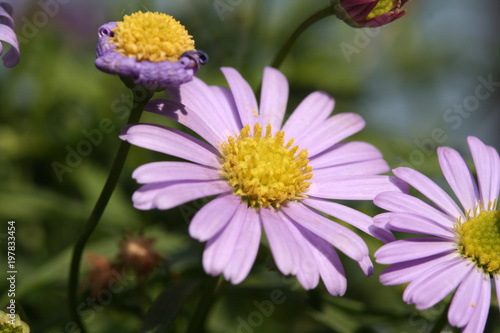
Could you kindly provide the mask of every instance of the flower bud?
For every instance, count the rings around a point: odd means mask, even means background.
[[[409,0],[331,0],[331,2],[334,7],[337,17],[353,27],[378,27],[389,23],[405,15],[406,11],[399,9]]]

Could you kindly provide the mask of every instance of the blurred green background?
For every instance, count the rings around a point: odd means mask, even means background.
[[[299,1],[205,0],[137,1],[11,0],[15,13],[16,29],[21,47],[21,62],[13,69],[0,68],[0,222],[1,263],[6,263],[7,220],[16,220],[17,305],[22,307],[33,332],[71,332],[67,300],[67,281],[72,248],[100,192],[119,143],[118,130],[127,121],[123,109],[130,94],[117,77],[100,72],[94,66],[98,27],[107,21],[117,21],[138,10],[165,12],[180,20],[195,38],[196,48],[204,51],[211,57],[198,76],[210,84],[227,85],[218,67],[233,66],[255,87],[259,85],[263,67],[270,64],[276,51],[301,21],[328,3],[324,0]],[[365,118],[367,126],[355,139],[371,142],[381,149],[391,167],[412,166],[444,185],[435,154],[436,146],[452,146],[470,159],[465,137],[472,135],[499,149],[500,99],[500,3],[484,0],[460,0],[452,1],[413,0],[405,5],[407,16],[387,26],[373,30],[353,29],[332,16],[318,22],[302,35],[281,67],[290,84],[289,113],[309,93],[316,90],[326,91],[336,99],[335,112],[357,112]],[[249,277],[239,285],[224,284],[208,313],[206,332],[428,332],[444,309],[443,303],[425,311],[419,311],[400,300],[405,286],[384,287],[377,281],[383,266],[375,264],[375,274],[367,279],[353,261],[342,257],[348,280],[347,294],[341,298],[330,297],[321,283],[314,291],[304,291],[294,278],[282,276],[275,268],[269,248],[263,245]],[[123,291],[114,294],[109,304],[94,307],[85,305],[88,315],[84,319],[89,332],[138,332],[151,305],[158,298],[157,306],[172,314],[180,311],[168,330],[172,332],[184,332],[193,318],[207,284],[214,283],[201,268],[202,245],[188,236],[187,229],[190,218],[207,200],[199,200],[168,211],[138,211],[133,209],[130,198],[137,185],[130,175],[137,166],[166,157],[133,146],[119,184],[84,254],[94,253],[114,259],[118,251],[119,240],[129,231],[155,237],[157,250],[165,257],[165,263],[144,281],[131,277]],[[86,133],[98,133],[86,154],[67,162],[68,154],[88,140]],[[493,298],[487,329],[493,331],[499,322],[497,299]],[[274,303],[271,313],[260,310],[257,304],[266,304],[277,289],[283,303]],[[381,212],[370,203],[348,203],[371,216]],[[480,100],[477,96],[477,86],[490,81],[488,97]],[[7,300],[8,282],[3,277],[0,282],[1,307]],[[144,114],[142,121],[175,125],[152,114]],[[382,242],[364,236],[372,255]],[[90,268],[83,260],[81,282]],[[82,286],[82,301],[90,295]],[[216,6],[222,2],[227,6],[225,11]],[[102,121],[111,129],[102,131]],[[68,168],[55,170],[61,164]]]

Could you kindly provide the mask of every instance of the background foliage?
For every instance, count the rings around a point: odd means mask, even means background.
[[[71,332],[66,300],[69,263],[72,247],[98,196],[119,143],[118,130],[125,122],[129,93],[118,78],[98,71],[94,66],[97,28],[105,22],[120,20],[124,15],[140,10],[167,12],[180,20],[195,38],[197,48],[209,53],[210,59],[198,75],[209,84],[226,85],[218,67],[233,66],[255,87],[259,85],[263,67],[270,64],[275,52],[298,24],[315,11],[327,4],[326,0],[288,0],[258,1],[245,0],[133,1],[24,0],[13,3],[22,57],[18,66],[13,69],[0,68],[0,221],[1,262],[5,262],[6,221],[16,220],[18,282],[15,301],[23,307],[32,332]],[[443,184],[435,153],[437,145],[451,146],[470,157],[465,138],[470,134],[499,149],[500,71],[499,4],[488,0],[452,1],[412,0],[405,7],[408,12],[405,17],[383,28],[369,31],[353,29],[332,17],[315,24],[300,38],[281,68],[290,83],[289,113],[308,94],[315,90],[326,91],[336,99],[336,112],[357,112],[365,118],[367,126],[355,139],[369,141],[381,149],[391,167],[410,165]],[[192,321],[203,321],[195,313],[204,308],[203,292],[218,279],[206,276],[201,267],[202,244],[188,237],[187,228],[190,218],[207,201],[199,200],[168,211],[138,211],[133,209],[130,197],[137,186],[130,176],[135,167],[165,157],[133,146],[126,163],[122,179],[85,251],[115,258],[119,240],[129,231],[155,237],[157,250],[166,257],[164,263],[145,282],[127,274],[123,290],[113,294],[109,304],[84,304],[86,324],[90,332],[138,332],[147,316],[146,328],[156,327],[158,332],[170,324],[169,332],[184,332]],[[405,286],[383,287],[377,280],[383,266],[376,264],[374,276],[367,278],[352,260],[342,257],[348,280],[347,294],[341,298],[332,298],[321,285],[313,291],[304,291],[294,278],[282,276],[275,268],[269,248],[264,243],[249,277],[239,285],[223,284],[209,310],[206,325],[208,332],[427,332],[444,309],[443,303],[421,312],[400,300]],[[482,80],[497,82],[490,95],[466,112],[458,113],[456,106],[472,101]],[[95,139],[87,153],[71,160],[68,154],[82,148],[88,133],[94,133]],[[487,331],[499,323],[497,301],[494,296]],[[368,202],[351,204],[371,216],[381,211]],[[144,114],[142,120],[176,126],[154,115]],[[5,305],[7,282],[3,277],[0,281],[0,302]],[[382,243],[364,236],[372,254]],[[63,173],[54,169],[54,161],[67,167]],[[216,11],[219,2],[227,4],[226,11]],[[84,261],[81,281],[89,267]],[[83,300],[90,296],[82,286]]]

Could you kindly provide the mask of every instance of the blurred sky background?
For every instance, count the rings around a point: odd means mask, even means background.
[[[119,143],[118,132],[126,120],[116,106],[123,106],[129,93],[117,77],[100,72],[94,66],[97,29],[106,22],[121,20],[123,16],[139,10],[165,12],[181,21],[195,38],[196,48],[206,52],[210,59],[197,75],[209,84],[227,85],[218,67],[225,66],[236,67],[254,88],[259,85],[263,68],[270,64],[278,48],[304,19],[327,4],[328,0],[230,0],[220,0],[229,6],[227,11],[217,10],[215,0],[132,1],[64,0],[39,1],[11,0],[21,52],[20,64],[11,70],[0,66],[0,220],[17,220],[18,263],[20,267],[18,299],[23,301],[35,327],[41,332],[57,332],[61,322],[69,319],[65,309],[66,286],[70,251],[100,191]],[[500,150],[500,2],[484,0],[457,0],[453,1],[411,0],[405,6],[406,16],[384,27],[370,30],[354,29],[332,16],[316,23],[301,36],[280,68],[290,81],[289,113],[311,91],[323,90],[336,99],[335,112],[357,112],[366,120],[367,126],[355,139],[371,142],[382,150],[391,167],[409,165],[443,183],[435,154],[436,146],[453,146],[471,161],[465,137],[473,135]],[[117,241],[128,230],[135,232],[142,228],[157,237],[160,250],[172,256],[173,267],[182,272],[186,258],[201,272],[199,257],[178,254],[178,248],[195,248],[195,254],[203,246],[187,236],[186,225],[196,205],[164,212],[137,212],[132,207],[130,197],[137,186],[129,176],[138,165],[165,157],[133,147],[119,185],[90,244],[90,249],[111,256],[115,254]],[[102,139],[67,172],[57,174],[53,162],[67,165],[68,152],[87,139],[84,132],[98,129],[103,119],[108,119],[114,129],[102,135]],[[303,331],[335,330],[331,323],[313,316],[316,321]],[[347,285],[353,299],[362,300],[363,287],[353,292],[362,277],[355,276]],[[223,331],[235,323],[230,315],[220,325],[211,320],[213,332]],[[401,306],[401,289],[389,288],[393,294],[387,304]],[[96,332],[113,332],[105,319],[96,324]],[[122,312],[108,318],[118,333]],[[153,115],[144,114],[142,121],[170,123]],[[373,214],[379,211],[367,204],[366,213]],[[124,321],[124,327],[137,327],[138,323]],[[376,273],[370,280],[370,286],[378,285]],[[415,328],[405,319],[404,329]],[[6,285],[4,279],[0,284],[0,295]],[[275,327],[270,324],[264,331],[272,332]],[[372,304],[380,291],[374,289]],[[380,243],[369,243],[371,251]],[[47,300],[47,293],[54,296],[55,300]],[[415,308],[405,307],[410,315]],[[185,222],[170,223],[178,218]]]

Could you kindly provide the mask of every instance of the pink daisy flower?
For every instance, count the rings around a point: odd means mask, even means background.
[[[477,173],[478,187],[469,168],[457,151],[447,147],[440,147],[437,151],[441,168],[446,179],[464,209],[458,207],[448,194],[427,177],[410,168],[398,168],[393,171],[396,176],[412,186],[431,201],[434,206],[407,194],[391,192],[379,194],[374,201],[376,205],[389,211],[374,217],[374,223],[392,230],[431,236],[399,240],[383,246],[374,254],[378,263],[391,265],[380,275],[380,281],[385,285],[395,285],[410,282],[403,295],[403,300],[410,304],[416,304],[417,309],[426,309],[433,306],[457,288],[448,312],[448,320],[451,325],[464,328],[464,332],[483,332],[490,306],[491,290],[490,280],[494,279],[498,295],[500,290],[500,212],[497,207],[500,184],[500,159],[498,153],[494,148],[485,145],[476,137],[468,137],[468,142]]]
[[[197,78],[183,85],[165,90],[172,99],[155,99],[147,105],[146,110],[174,119],[200,135],[206,142],[174,129],[152,124],[136,124],[123,129],[121,138],[135,145],[184,159],[190,162],[157,162],[144,165],[136,169],[132,176],[143,185],[132,197],[136,209],[169,209],[196,199],[209,196],[217,196],[198,211],[191,221],[189,233],[194,238],[207,243],[203,256],[203,267],[208,274],[217,275],[222,274],[235,285],[245,279],[254,263],[259,246],[263,227],[278,269],[284,274],[294,274],[306,289],[317,287],[320,276],[331,295],[343,295],[347,286],[343,268],[334,247],[356,261],[366,275],[372,274],[373,269],[366,244],[355,232],[323,216],[321,212],[334,216],[383,241],[390,241],[394,239],[390,232],[374,226],[370,217],[353,209],[326,199],[359,200],[370,200],[383,191],[399,191],[407,185],[393,177],[377,175],[390,170],[379,151],[372,145],[362,142],[339,142],[364,128],[364,120],[358,114],[342,113],[329,117],[334,107],[334,100],[325,93],[315,92],[306,97],[282,127],[288,96],[288,82],[281,72],[270,67],[264,70],[260,107],[250,86],[237,71],[231,68],[221,68],[231,88],[209,86]]]

